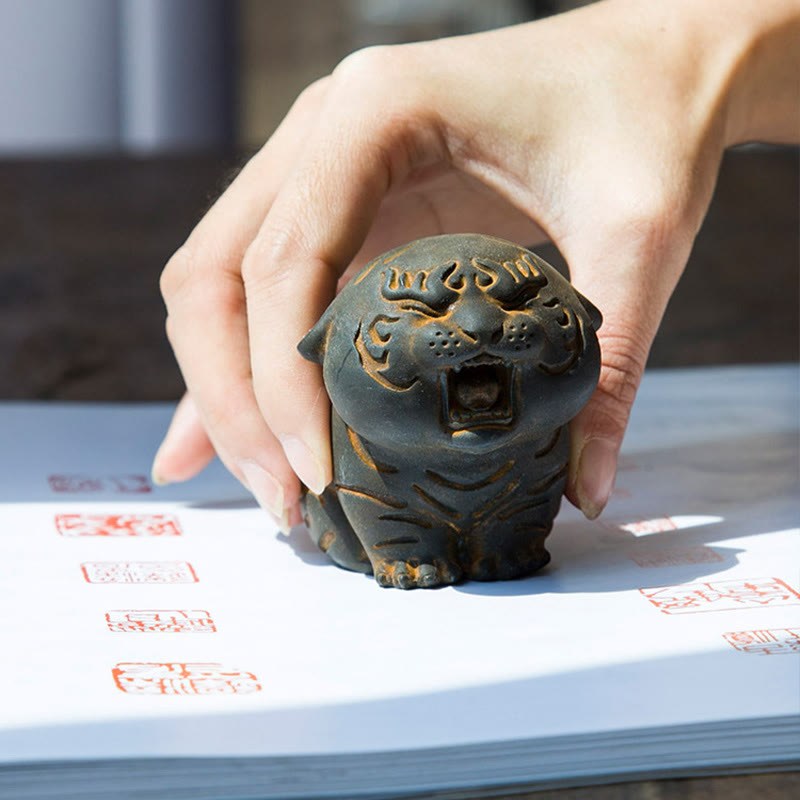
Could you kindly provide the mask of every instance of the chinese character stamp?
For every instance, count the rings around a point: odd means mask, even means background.
[[[612,497],[619,500],[630,500],[633,496],[632,492],[628,489],[624,487],[620,486],[615,486],[612,492]]]
[[[705,546],[697,546],[662,550],[651,550],[629,553],[629,558],[639,566],[645,568],[651,568],[688,565],[723,561],[722,557],[712,548]]]
[[[127,494],[135,494],[148,493],[152,491],[152,486],[147,476],[141,475],[114,475],[101,477],[78,474],[57,474],[48,476],[48,483],[52,491],[59,493],[74,493],[111,492]]]
[[[120,583],[129,584],[136,583],[159,584],[192,583],[199,581],[191,565],[187,562],[179,561],[157,562],[152,561],[144,562],[127,562],[104,561],[102,562],[84,562],[81,566],[86,581],[90,583]]]
[[[620,529],[629,533],[639,536],[677,530],[678,526],[671,517],[667,516],[644,520],[640,520],[618,526]]]
[[[48,478],[49,485],[52,491],[60,493],[77,493],[98,492],[103,490],[103,483],[102,479],[94,478],[81,475],[50,475]]]
[[[111,632],[132,633],[213,633],[217,631],[214,621],[208,611],[200,610],[117,610],[106,613],[105,617],[108,628]]]
[[[70,537],[90,536],[127,537],[179,536],[182,532],[177,518],[171,515],[159,514],[94,515],[90,514],[58,514],[55,518],[56,527],[60,535]]]
[[[800,628],[785,628],[783,629],[775,629],[731,632],[723,634],[725,640],[740,652],[763,655],[800,653]]]
[[[723,580],[705,583],[681,584],[683,585],[639,589],[640,593],[664,614],[674,614],[746,609],[800,604],[800,594],[778,578],[755,578],[751,579]]]
[[[216,663],[182,663],[178,662],[156,663],[134,663],[119,663],[113,668],[112,673],[116,686],[123,692],[142,695],[196,695],[249,694],[257,692],[262,688],[257,679],[252,673],[228,668]]]

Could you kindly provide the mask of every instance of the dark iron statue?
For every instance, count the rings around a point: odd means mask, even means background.
[[[321,364],[332,407],[333,482],[321,495],[305,494],[306,520],[313,539],[340,567],[373,574],[380,585],[402,588],[431,587],[467,579],[486,581],[530,575],[550,560],[544,543],[559,508],[567,477],[569,449],[567,424],[587,402],[597,383],[601,357],[595,332],[601,322],[600,312],[552,267],[531,252],[509,242],[478,234],[457,234],[421,239],[378,257],[344,288],[299,347],[304,357]]]

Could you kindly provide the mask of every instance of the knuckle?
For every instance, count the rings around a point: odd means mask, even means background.
[[[199,244],[192,246],[191,244],[195,239],[194,235],[175,252],[161,272],[159,287],[169,312],[179,305],[212,304],[225,308],[230,303],[237,304],[237,295],[241,293],[240,256],[235,252],[216,248],[211,244],[198,240]]]
[[[167,305],[178,295],[195,272],[195,260],[191,251],[185,243],[174,253],[165,266],[161,274],[159,284],[160,291]]]
[[[202,262],[195,257],[193,249],[184,244],[170,259],[161,274],[160,281],[160,289],[169,313],[173,313],[178,306],[220,311],[223,315],[239,313],[243,309],[242,282],[238,268],[233,268],[223,257],[215,258],[213,254],[205,253]]]
[[[324,284],[333,287],[339,279],[341,272],[334,258],[323,251],[318,251],[304,233],[303,226],[277,220],[267,225],[246,250],[241,267],[241,274],[248,301],[270,306],[284,304],[287,298],[296,295],[297,285]]]
[[[427,61],[419,44],[377,45],[356,51],[345,58],[333,71],[331,89],[339,108],[347,108],[350,115],[367,123],[372,130],[385,132],[417,117],[425,107],[429,83],[423,66]]]
[[[303,89],[297,97],[294,104],[299,108],[313,109],[319,106],[329,91],[332,77],[328,75],[315,80]]]
[[[241,265],[242,278],[249,291],[257,291],[264,285],[272,291],[281,289],[292,276],[294,271],[292,265],[300,255],[301,260],[305,255],[305,246],[298,235],[288,228],[272,231],[265,231],[250,244],[245,252]],[[288,253],[296,254],[292,258],[288,257]]]
[[[180,358],[186,350],[196,348],[203,339],[203,331],[212,319],[215,328],[234,335],[246,324],[246,300],[241,282],[222,272],[184,280],[179,302],[174,295],[168,304],[165,325],[166,336],[172,348]]]
[[[621,438],[626,428],[631,409],[634,402],[645,366],[648,348],[642,345],[641,338],[622,333],[605,334],[601,346],[601,372],[598,386],[592,399],[590,427],[597,433],[612,438]]]
[[[612,220],[611,228],[613,236],[624,250],[640,259],[657,259],[665,252],[674,250],[677,243],[684,241],[689,233],[681,200],[656,181],[652,181],[633,192],[622,192],[607,210]]]
[[[176,349],[177,333],[175,329],[175,318],[168,314],[164,324],[166,336],[169,343],[173,350],[174,351]]]
[[[333,71],[333,78],[337,81],[348,85],[387,80],[397,66],[399,55],[402,51],[402,46],[396,45],[372,45],[355,51],[344,58]]]
[[[252,409],[250,400],[242,386],[229,386],[228,390],[222,395],[204,398],[203,407],[203,415],[205,426],[215,441],[219,439],[220,449],[228,455],[235,454],[244,449],[245,441],[237,432],[237,422],[240,426],[242,421],[250,419]]]

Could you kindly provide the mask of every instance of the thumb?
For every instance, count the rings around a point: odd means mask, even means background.
[[[625,253],[614,247],[612,256],[583,257],[579,254],[569,262],[573,285],[599,308],[603,316],[603,324],[598,332],[601,354],[601,370],[597,388],[586,406],[570,424],[571,442],[570,462],[566,495],[590,520],[599,517],[613,490],[619,452],[650,349],[668,301],[687,259],[689,248],[681,241],[668,249],[661,249],[643,253],[640,239],[634,251]]]

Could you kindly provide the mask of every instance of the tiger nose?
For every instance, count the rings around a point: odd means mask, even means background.
[[[452,319],[468,338],[481,344],[497,344],[503,337],[503,319],[501,315],[492,312],[485,309],[466,309]]]

